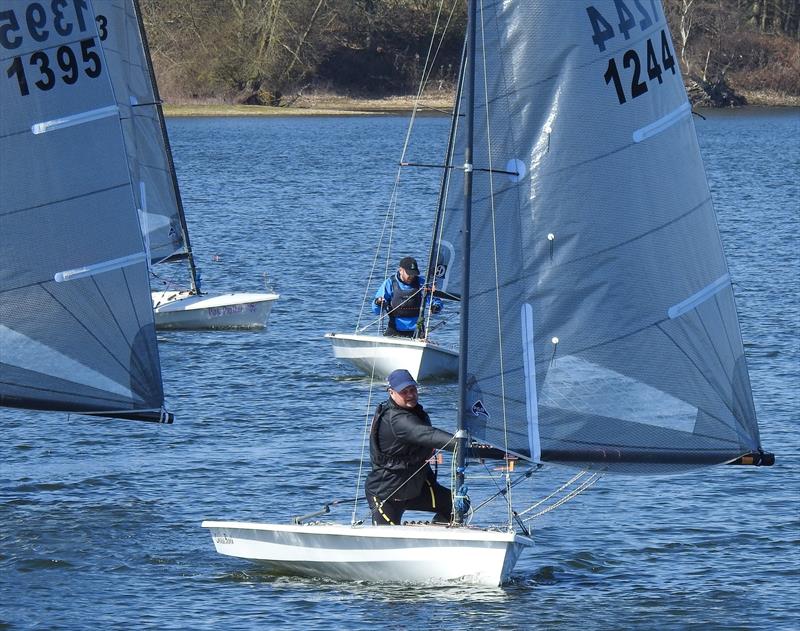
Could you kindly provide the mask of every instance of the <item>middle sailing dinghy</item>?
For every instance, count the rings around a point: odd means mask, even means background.
[[[507,504],[508,522],[493,529],[465,526],[466,445],[476,439],[534,464],[552,463],[584,469],[585,478],[565,498],[574,497],[604,474],[671,474],[719,464],[771,465],[775,456],[762,451],[732,289],[684,86],[662,8],[654,1],[594,0],[590,3],[543,0],[471,1],[469,5],[468,50],[464,88],[455,117],[461,116],[452,168],[463,187],[463,255],[457,445],[452,470],[454,513],[450,526],[366,526],[357,519],[356,504],[350,526],[313,523],[287,525],[205,521],[219,553],[258,561],[271,571],[363,580],[428,583],[455,579],[494,585],[507,581],[521,550],[531,544],[527,523],[564,502],[562,498],[545,508],[512,509],[510,489],[536,471],[530,468],[496,481]],[[296,520],[306,522],[328,512],[323,510]],[[651,72],[630,79],[643,66]]]
[[[375,380],[386,378],[394,369],[406,369],[417,380],[452,380],[458,376],[458,350],[436,340],[432,334],[430,305],[423,300],[419,315],[419,322],[424,323],[427,336],[407,338],[385,336],[381,334],[390,314],[382,309],[379,319],[362,327],[360,318],[354,333],[329,333],[324,336],[330,340],[335,358],[345,360]],[[460,212],[451,212],[447,203],[451,170],[445,168],[435,218],[426,278],[427,290],[433,290],[437,297],[451,300],[457,305],[459,294],[449,289],[459,284],[460,280],[454,245],[460,234]],[[449,165],[453,149],[457,118],[453,117],[444,163]],[[398,196],[395,189],[386,220],[391,222]],[[411,135],[420,101],[416,101],[407,136]],[[396,184],[397,188],[400,170],[411,165],[405,162],[407,146],[403,150]],[[425,72],[419,94],[423,93],[426,79],[429,74]],[[426,64],[426,68],[434,66],[434,60]],[[463,73],[459,77],[459,95]],[[368,289],[365,300],[370,297]]]
[[[201,292],[182,202],[175,172],[165,123],[138,3],[134,0],[96,0],[96,11],[105,18],[101,30],[102,44],[118,103],[123,115],[124,130],[129,163],[154,277],[168,286],[152,292],[156,326],[160,329],[210,329],[265,328],[273,305],[280,296],[273,292],[232,293],[209,295]],[[173,269],[175,264],[184,266],[189,287],[176,288],[160,279],[158,270]]]

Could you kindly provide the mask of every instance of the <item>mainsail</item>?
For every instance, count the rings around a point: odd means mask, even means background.
[[[468,339],[465,410],[461,422],[478,438],[531,459],[630,472],[649,472],[728,462],[760,449],[759,434],[731,283],[678,62],[662,8],[656,1],[592,0],[585,2],[479,2],[476,40],[473,177]],[[464,165],[464,140],[459,126],[453,165]],[[448,202],[452,216],[460,213],[453,188],[464,176],[452,177]]]
[[[189,267],[191,288],[196,291],[196,273],[182,204],[176,178],[160,100],[155,82],[138,4],[135,0],[95,0],[95,6],[103,19],[99,31],[115,94],[122,116],[124,133],[133,184],[152,264],[187,259]]]
[[[0,239],[3,261],[0,271],[0,405],[66,411],[157,421],[172,420],[163,410],[163,393],[148,279],[148,265],[127,163],[119,112],[100,45],[103,27],[89,2],[59,3],[25,3],[3,0],[0,4],[4,25],[0,33],[0,55],[5,72],[0,93]]]

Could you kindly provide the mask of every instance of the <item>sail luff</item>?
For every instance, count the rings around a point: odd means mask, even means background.
[[[171,147],[165,121],[161,99],[156,79],[146,33],[138,0],[132,0],[132,10],[135,15],[143,49],[144,58],[151,87],[155,102],[155,107],[165,149],[165,156],[174,191],[183,242],[185,247],[185,256],[189,265],[191,293],[199,293],[197,278],[197,270],[193,255],[185,213],[172,155]]]
[[[464,199],[463,232],[462,236],[464,271],[462,286],[462,296],[469,298],[470,280],[472,196],[472,164],[475,88],[476,30],[476,21],[477,15],[476,0],[468,0],[468,16],[466,68],[466,90],[467,106],[465,112],[466,140],[464,168]],[[458,406],[459,410],[456,449],[456,493],[460,494],[464,484],[465,474],[466,450],[468,442],[464,421],[467,403],[467,361],[469,345],[469,299],[461,301],[460,319],[459,354]],[[463,505],[459,502],[454,503],[454,522],[458,524],[463,523]]]

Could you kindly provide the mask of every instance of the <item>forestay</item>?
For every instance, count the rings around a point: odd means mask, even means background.
[[[5,72],[0,93],[0,188],[3,192],[0,218],[3,265],[0,269],[0,403],[5,406],[71,411],[152,420],[169,420],[162,410],[163,396],[145,253],[127,164],[119,113],[100,46],[101,33],[90,2],[67,3],[14,2],[0,1],[4,27],[0,31],[0,54]]]
[[[727,462],[759,448],[759,436],[731,285],[684,86],[662,8],[657,1],[596,1],[578,2],[487,2],[478,7],[473,209],[469,331],[468,366],[465,423],[474,436],[529,458],[632,472]],[[449,218],[459,214],[457,175],[449,186]],[[453,165],[464,164],[464,143],[459,129]]]

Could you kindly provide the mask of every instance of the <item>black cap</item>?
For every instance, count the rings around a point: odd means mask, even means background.
[[[419,275],[419,268],[416,260],[412,257],[405,257],[400,260],[399,267],[403,269],[410,275],[414,276]]]

